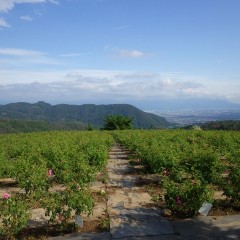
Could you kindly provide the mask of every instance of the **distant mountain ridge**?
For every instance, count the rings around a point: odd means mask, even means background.
[[[39,101],[39,102],[32,104],[24,102],[12,103],[4,105],[0,105],[0,118],[5,119],[11,119],[34,120],[40,121],[59,122],[80,122],[84,124],[90,124],[97,128],[103,127],[104,121],[104,117],[107,115],[116,115],[118,114],[133,118],[134,126],[136,128],[167,128],[170,124],[165,118],[157,116],[157,115],[145,112],[131,105],[127,104],[120,104],[98,105],[93,104],[75,105],[64,104],[52,105],[43,101]]]

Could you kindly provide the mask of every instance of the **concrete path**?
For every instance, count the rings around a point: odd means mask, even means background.
[[[106,188],[108,196],[107,209],[110,219],[110,232],[85,234],[81,233],[75,233],[62,237],[48,238],[52,240],[63,240],[67,239],[76,240],[106,240],[116,239],[131,240],[179,240],[177,239],[186,240],[209,240],[207,239],[223,240],[240,239],[240,215],[221,217],[201,217],[174,222],[170,222],[161,215],[161,210],[154,207],[149,207],[152,202],[151,197],[144,189],[143,187],[137,187],[136,184],[138,177],[137,175],[131,174],[127,152],[119,145],[115,145],[110,152],[110,158],[107,166],[109,178]]]
[[[149,203],[152,203],[151,196],[140,187],[135,186],[138,176],[131,174],[129,163],[128,156],[123,148],[117,145],[110,151],[110,159],[107,166],[109,178],[107,185],[107,189],[109,196],[107,204],[107,208],[110,219],[110,231],[113,239],[118,239],[122,238],[166,235],[170,235],[174,234],[171,223],[161,215],[161,210],[154,208],[149,208]]]

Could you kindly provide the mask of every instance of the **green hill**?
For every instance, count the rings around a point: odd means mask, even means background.
[[[226,130],[239,131],[240,129],[240,121],[238,120],[228,120],[224,121],[214,121],[208,122],[201,124],[200,123],[200,127],[204,130]]]
[[[33,104],[21,102],[17,103],[13,103],[4,105],[0,105],[0,119],[17,119],[26,120],[45,121],[53,123],[74,122],[78,122],[85,125],[90,124],[95,128],[99,128],[103,126],[104,122],[105,115],[121,115],[129,117],[134,119],[134,127],[147,129],[152,128],[167,128],[170,124],[163,118],[153,114],[145,112],[131,105],[127,104],[93,105],[95,104],[73,105],[63,104],[55,105],[51,105],[47,103],[40,101],[40,102]]]
[[[9,119],[0,119],[0,134],[7,133],[12,133],[29,132],[50,131],[57,131],[64,130],[68,131],[73,130],[86,130],[88,126],[84,124],[79,122],[51,122],[43,121],[29,120]]]
[[[198,124],[190,125],[181,128],[183,129],[187,129],[187,130],[191,129],[195,129],[210,130],[218,130],[235,131],[240,131],[240,120],[225,120],[221,121],[210,121]]]

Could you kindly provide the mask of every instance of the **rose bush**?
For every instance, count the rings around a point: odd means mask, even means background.
[[[200,180],[190,181],[188,178],[180,183],[165,179],[164,186],[166,190],[165,199],[167,207],[173,211],[176,215],[180,216],[189,217],[194,216],[205,201],[209,202],[213,202],[213,191],[210,186],[204,183]]]

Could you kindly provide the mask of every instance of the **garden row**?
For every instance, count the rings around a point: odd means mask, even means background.
[[[240,132],[221,131],[177,130],[160,130],[145,131],[141,130],[129,131],[114,131],[114,136],[120,143],[124,145],[138,157],[148,173],[155,173],[163,176],[162,186],[165,190],[165,200],[166,204],[173,212],[179,216],[191,216],[195,215],[204,202],[215,203],[213,196],[214,190],[222,190],[227,199],[225,200],[231,203],[233,207],[240,207]]]
[[[89,184],[94,180],[96,173],[102,170],[106,163],[108,158],[108,151],[113,143],[113,139],[110,134],[103,132],[54,132],[23,134],[18,134],[0,135],[0,178],[11,178],[15,180],[18,187],[25,190],[14,195],[6,191],[0,200],[0,217],[1,221],[0,226],[0,231],[3,236],[10,236],[16,234],[27,226],[27,221],[30,217],[30,209],[36,207],[45,209],[45,213],[49,218],[49,222],[55,224],[63,228],[67,226],[70,219],[73,218],[73,211],[76,217],[84,213],[90,213],[94,204],[89,192]],[[64,192],[48,191],[55,184],[62,184],[64,187]]]

